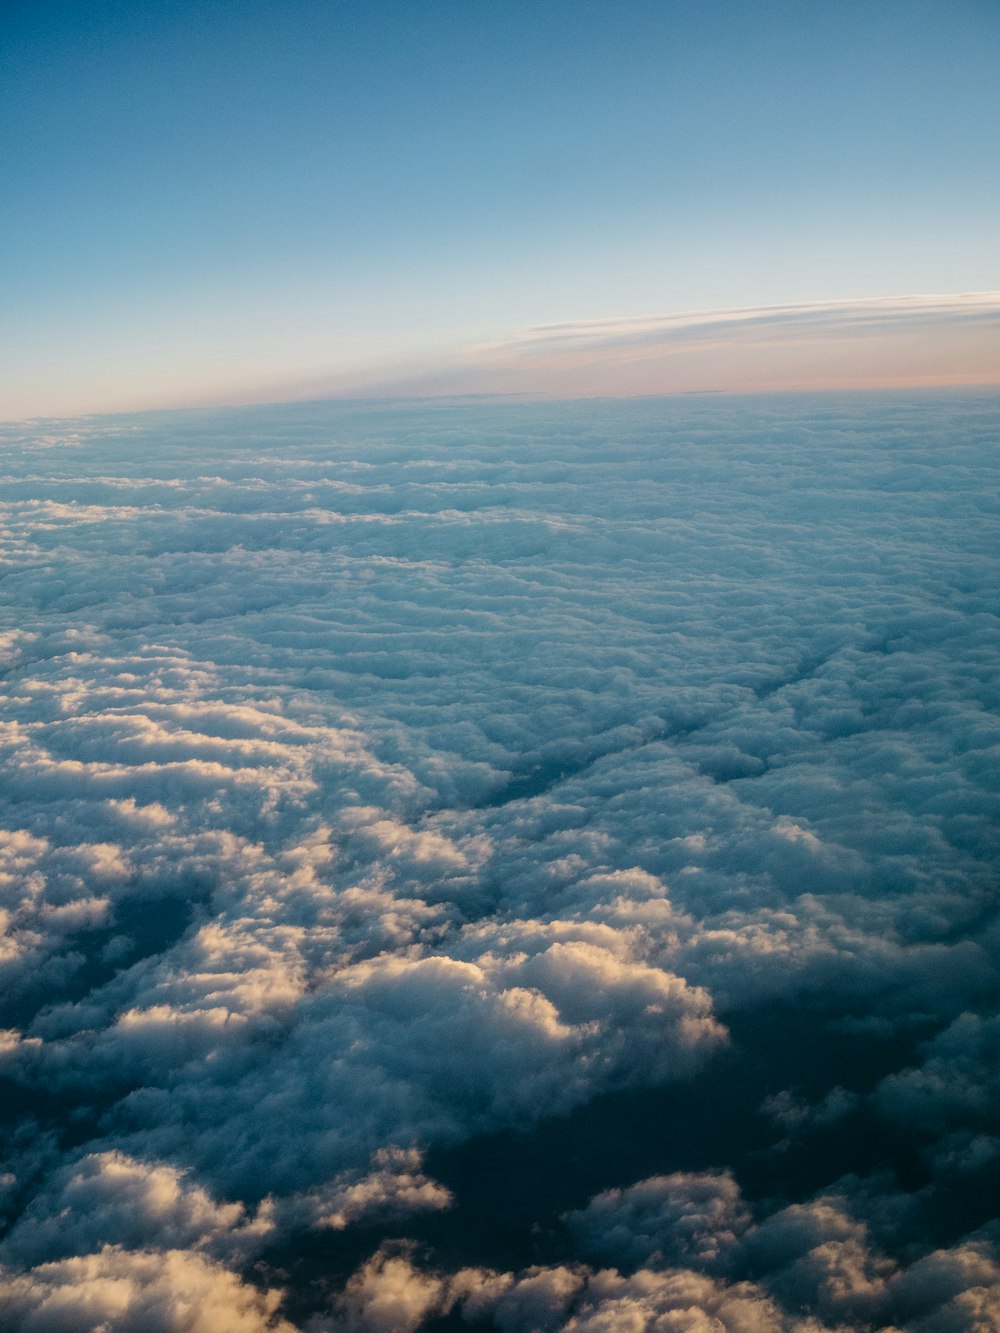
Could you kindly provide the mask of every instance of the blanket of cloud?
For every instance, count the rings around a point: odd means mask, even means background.
[[[31,423],[2,430],[0,910],[2,914],[0,1327],[6,1330],[502,1330],[994,1330],[1000,1328],[998,915],[998,395],[953,394],[657,399],[564,403],[326,404]]]

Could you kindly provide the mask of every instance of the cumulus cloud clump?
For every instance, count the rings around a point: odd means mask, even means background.
[[[996,396],[958,395],[397,407],[318,405],[29,425],[5,430],[0,534],[7,620],[0,631],[0,1069],[5,1155],[0,1165],[0,1327],[14,1329],[414,1329],[445,1325],[536,1329],[985,1329],[998,1327],[997,856]]]

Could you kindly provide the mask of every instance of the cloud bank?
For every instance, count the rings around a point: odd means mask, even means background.
[[[580,397],[711,392],[779,392],[809,390],[937,387],[996,384],[999,379],[997,348],[1000,337],[1000,294],[993,291],[948,295],[924,295],[832,301],[562,323],[528,328],[510,336],[467,346],[431,362],[351,373],[345,377],[320,376],[300,385],[274,385],[246,401],[327,395],[434,396],[508,393],[544,397]]]
[[[314,405],[27,425],[4,433],[0,533],[4,596],[0,811],[0,1059],[5,1155],[0,1165],[0,1328],[9,1329],[548,1329],[986,1329],[998,1326],[997,835],[996,395],[956,393],[409,407]]]

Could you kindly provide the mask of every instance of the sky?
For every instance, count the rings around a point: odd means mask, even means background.
[[[910,0],[645,2],[432,0],[381,4],[214,0],[87,4],[10,0],[0,21],[0,168],[4,181],[2,418],[344,394],[512,392],[547,394],[996,382],[1000,360],[1000,261],[997,250],[1000,11],[993,0]],[[638,330],[693,314],[716,326],[715,346],[643,358],[607,346],[573,378],[556,350],[524,370],[520,349],[549,327],[636,320]],[[848,333],[830,303],[893,302],[891,329]],[[774,337],[774,313],[803,306],[810,328],[790,343]],[[973,319],[961,302],[946,320],[910,300],[931,297],[934,309],[965,293],[989,293]],[[759,350],[747,352],[748,315],[761,331]],[[742,338],[730,340],[731,311],[741,312]]]

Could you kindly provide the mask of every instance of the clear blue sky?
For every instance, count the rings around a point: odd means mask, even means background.
[[[2,12],[3,346],[8,391],[0,415],[166,404],[285,383],[430,356],[537,324],[793,302],[1000,288],[1000,4],[995,0],[642,0],[420,0],[339,4],[334,0],[172,0],[57,4],[44,0],[7,0]]]

